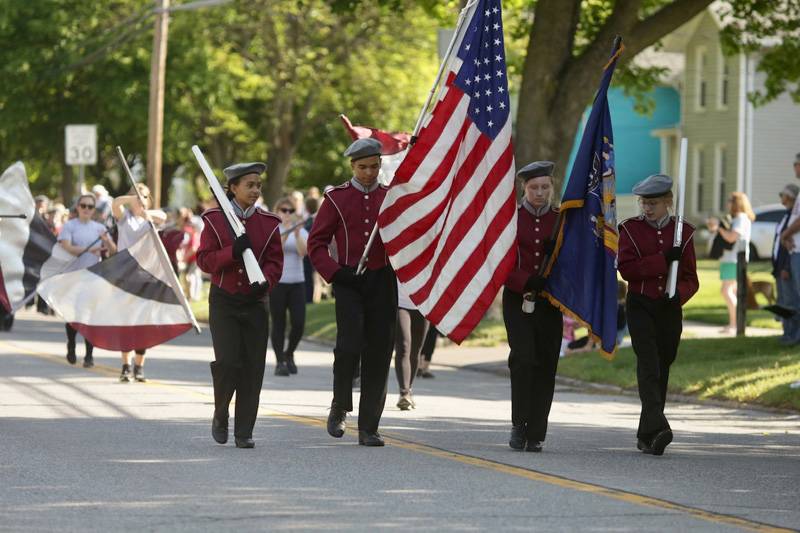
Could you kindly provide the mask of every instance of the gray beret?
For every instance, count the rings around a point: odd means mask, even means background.
[[[553,176],[553,172],[555,167],[554,163],[550,161],[536,161],[525,166],[517,172],[517,176],[521,178],[524,181],[534,178],[544,176]]]
[[[224,169],[223,172],[228,182],[234,179],[250,174],[256,174],[260,175],[266,171],[266,164],[262,162],[249,162],[247,163],[240,163],[232,165]]]
[[[350,158],[353,161],[377,155],[380,156],[382,152],[382,143],[374,138],[364,138],[355,140],[347,149],[343,155]]]
[[[654,198],[663,196],[670,192],[672,187],[672,178],[666,175],[660,174],[653,174],[636,184],[632,190],[633,194],[646,198]]]
[[[787,184],[779,194],[780,195],[786,195],[796,199],[800,193],[800,187],[794,184]]]

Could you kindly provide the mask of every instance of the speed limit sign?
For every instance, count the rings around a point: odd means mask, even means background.
[[[89,125],[67,125],[65,131],[65,143],[66,165],[93,165],[97,164],[97,126],[93,124]]]

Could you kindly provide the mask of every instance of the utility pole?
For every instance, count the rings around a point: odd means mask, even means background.
[[[151,193],[151,207],[161,207],[161,201],[163,127],[164,117],[165,74],[169,15],[169,0],[155,0],[155,14],[154,35],[151,65],[148,123],[147,170],[147,183]]]

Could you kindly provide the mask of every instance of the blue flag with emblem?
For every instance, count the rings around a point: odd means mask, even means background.
[[[588,328],[590,338],[598,344],[603,355],[610,358],[616,352],[617,326],[617,268],[618,236],[616,216],[615,172],[613,136],[607,94],[617,59],[623,49],[621,39],[617,38],[610,58],[604,70],[602,80],[594,101],[560,206],[560,216],[554,251],[545,274],[549,276],[545,296],[566,314],[576,319]]]

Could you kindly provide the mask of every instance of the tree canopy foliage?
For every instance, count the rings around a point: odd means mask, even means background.
[[[189,177],[199,175],[188,147],[199,143],[217,168],[241,160],[267,160],[269,167],[265,195],[272,201],[286,188],[337,183],[347,178],[348,168],[340,155],[349,140],[337,116],[344,112],[356,123],[392,130],[411,131],[438,66],[437,29],[452,26],[464,0],[238,0],[225,5],[170,15],[166,81],[163,172],[166,182],[182,166]],[[26,162],[34,191],[69,197],[74,193],[72,170],[64,165],[64,125],[72,123],[98,123],[100,164],[87,170],[90,182],[103,182],[116,193],[128,187],[119,181],[113,147],[120,144],[127,153],[145,154],[153,16],[151,0],[44,0],[33,2],[0,0],[0,164],[4,167],[18,158]],[[510,89],[519,95],[516,137],[518,160],[550,158],[564,164],[582,112],[591,99],[615,34],[623,35],[627,48],[615,80],[646,107],[646,92],[659,82],[661,70],[634,65],[631,59],[709,6],[712,0],[504,0],[504,16]],[[767,79],[763,90],[751,97],[762,104],[787,91],[800,101],[800,0],[734,0],[715,4],[723,23],[722,37],[727,53],[758,53]]]

